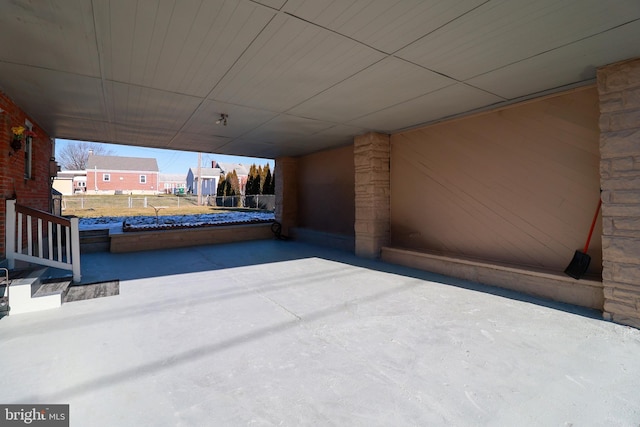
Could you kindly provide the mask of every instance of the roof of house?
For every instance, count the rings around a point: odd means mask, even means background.
[[[200,171],[202,178],[210,178],[219,177],[223,171],[219,168],[214,168],[202,167],[201,166]],[[197,177],[198,173],[198,167],[191,167],[190,170],[194,176],[195,177]]]
[[[71,179],[77,176],[86,176],[86,170],[62,170],[57,172],[56,178],[63,179]]]
[[[217,162],[217,166],[221,169],[224,174],[229,173],[235,170],[237,175],[248,175],[249,171],[249,167],[243,164],[235,163]]]
[[[104,170],[135,171],[144,171],[157,172],[159,171],[156,159],[152,158],[127,157],[117,156],[107,156],[89,155],[87,163],[87,170],[95,169]]]
[[[178,174],[160,173],[159,176],[159,181],[166,182],[186,182],[186,175],[184,174]]]

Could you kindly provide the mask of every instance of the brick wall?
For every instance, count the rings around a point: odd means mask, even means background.
[[[97,187],[96,186],[95,177],[96,173],[92,170],[87,170],[87,194],[96,193],[96,187],[99,193],[103,193],[114,194],[115,191],[122,191],[125,193],[133,192],[134,193],[153,193],[164,190],[159,188],[158,177],[158,172],[144,171],[126,172],[97,170]],[[146,175],[146,184],[140,184],[140,175]],[[107,172],[110,176],[110,181],[104,181],[102,176]]]
[[[34,208],[46,211],[50,211],[50,177],[49,166],[52,155],[52,144],[49,135],[30,117],[5,94],[0,91],[0,152],[0,192],[2,196],[0,202],[0,256],[4,257],[6,205],[6,199],[16,197],[17,203]],[[25,119],[31,122],[36,135],[32,140],[32,178],[24,179],[25,173],[24,140],[22,149],[15,151],[10,147],[12,136],[11,128],[17,126],[25,126]]]
[[[605,302],[604,306],[605,316],[616,322],[633,326],[640,327],[640,58],[603,67],[597,74],[601,116],[600,123],[601,180],[603,207],[603,281]]]

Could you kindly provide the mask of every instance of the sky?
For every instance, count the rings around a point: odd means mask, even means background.
[[[133,146],[99,143],[106,148],[112,151],[113,155],[127,157],[135,157],[156,158],[160,173],[181,174],[187,174],[190,167],[197,167],[198,159],[198,153],[192,152],[170,150]],[[218,162],[241,163],[248,165],[254,164],[262,166],[268,163],[273,171],[274,165],[274,159],[254,158],[206,153],[202,153],[202,167],[210,167],[212,159]],[[56,139],[55,143],[56,157],[60,151],[67,144],[73,142],[86,142],[61,139]]]

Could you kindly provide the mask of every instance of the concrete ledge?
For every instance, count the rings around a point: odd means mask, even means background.
[[[240,225],[206,227],[187,229],[146,231],[111,234],[110,252],[119,253],[185,247],[253,240],[269,239],[274,237],[271,231],[271,223],[260,224]]]
[[[585,279],[576,280],[564,275],[550,272],[534,271],[525,269],[475,261],[388,247],[383,247],[381,256],[384,261],[471,281],[512,290],[552,300],[599,310],[603,310],[604,300],[602,281]]]
[[[353,253],[355,250],[355,236],[352,236],[335,233],[331,233],[296,227],[291,229],[291,237],[299,241],[321,246],[328,247],[335,249],[348,251]]]
[[[104,252],[109,252],[109,248],[110,242],[108,229],[100,229],[96,230],[80,230],[80,249],[81,253]]]

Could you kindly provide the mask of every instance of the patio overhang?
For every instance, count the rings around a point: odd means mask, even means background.
[[[616,2],[578,1],[501,2],[481,0],[410,2],[373,1],[259,0],[188,2],[71,1],[50,2],[17,0],[0,5],[0,35],[5,42],[0,47],[0,87],[54,137],[183,150],[264,157],[297,156],[352,143],[354,136],[373,131],[387,134],[481,109],[503,105],[545,93],[594,82],[596,67],[640,55],[640,6],[636,0],[621,0]],[[221,114],[228,114],[228,125],[216,124]]]

